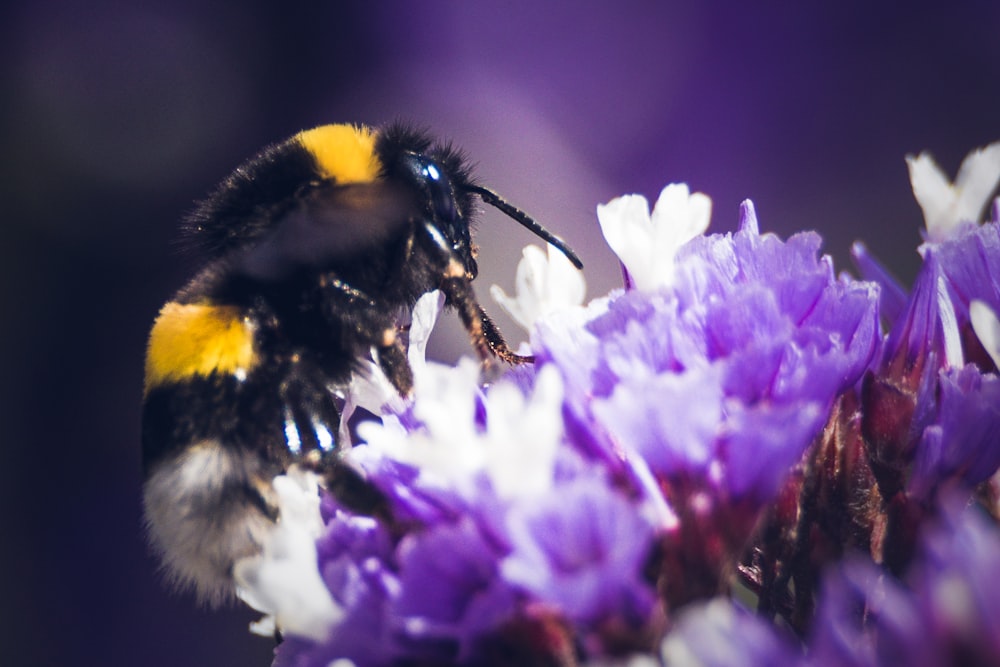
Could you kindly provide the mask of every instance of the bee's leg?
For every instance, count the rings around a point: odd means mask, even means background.
[[[294,365],[281,381],[279,387],[279,396],[281,403],[282,432],[284,436],[283,447],[271,447],[269,455],[287,466],[293,463],[325,476],[332,462],[338,460],[344,444],[338,436],[340,420],[340,412],[332,396],[320,379],[311,376],[307,371]]]
[[[370,296],[362,290],[358,289],[338,278],[333,274],[326,274],[321,279],[321,285],[339,293],[347,300],[348,305],[374,306],[374,302]]]
[[[491,361],[494,357],[510,364],[530,363],[534,361],[534,357],[518,355],[510,349],[499,330],[477,301],[471,283],[457,260],[452,258],[440,287],[444,293],[448,304],[456,308],[463,324],[470,336],[480,358],[485,362]]]
[[[339,459],[331,459],[323,472],[327,489],[337,500],[343,506],[352,512],[379,518],[388,522],[392,521],[392,512],[388,500],[382,492],[365,478],[363,474],[347,463]]]
[[[401,396],[408,396],[412,390],[413,380],[404,345],[398,335],[398,329],[387,317],[385,310],[367,294],[342,280],[332,273],[322,276],[321,285],[337,295],[338,301],[343,300],[342,306],[354,314],[355,334],[363,340],[369,340],[374,336],[381,337],[371,341],[377,351],[377,359],[381,368],[393,386]]]
[[[437,228],[432,223],[425,223],[425,229],[430,239],[439,252],[444,266],[442,281],[439,287],[446,297],[446,303],[456,308],[463,323],[481,360],[487,365],[496,357],[509,364],[530,363],[534,361],[534,357],[518,355],[510,349],[496,326],[478,303],[470,279],[463,266]]]
[[[412,392],[413,384],[413,376],[403,344],[399,338],[397,329],[393,327],[384,330],[382,339],[377,346],[377,355],[380,368],[400,395],[406,398]]]

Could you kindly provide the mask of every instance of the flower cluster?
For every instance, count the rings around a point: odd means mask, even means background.
[[[651,211],[642,196],[623,197],[597,209],[601,230],[623,265],[624,288],[584,304],[583,277],[555,250],[526,249],[512,296],[495,287],[492,294],[529,332],[534,365],[512,369],[489,384],[471,360],[449,367],[424,361],[425,342],[443,302],[435,292],[417,303],[409,330],[415,385],[413,400],[401,400],[373,363],[344,396],[343,464],[363,480],[370,502],[363,508],[341,495],[316,492],[316,478],[297,470],[275,481],[283,509],[274,537],[261,556],[240,562],[235,570],[245,601],[269,615],[258,630],[282,632],[275,665],[500,664],[551,665],[602,664],[939,664],[1000,661],[1000,600],[988,575],[1000,550],[1000,376],[1000,199],[985,225],[976,221],[1000,179],[1000,143],[971,155],[952,185],[927,155],[908,160],[914,191],[927,219],[922,270],[909,293],[859,244],[854,253],[862,281],[835,272],[816,232],[802,232],[786,240],[762,233],[751,201],[742,203],[736,233],[706,235],[712,201],[682,185],[667,186]],[[361,409],[377,417],[357,424]]]

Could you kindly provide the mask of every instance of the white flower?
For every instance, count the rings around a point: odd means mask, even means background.
[[[345,402],[342,412],[339,436],[339,442],[351,442],[350,419],[356,409],[360,407],[376,415],[387,411],[399,413],[404,409],[404,400],[389,381],[377,363],[370,359],[363,364],[362,371],[355,373],[344,396]],[[416,377],[423,374],[426,365],[426,349],[428,341],[437,319],[444,305],[445,297],[440,291],[433,291],[422,295],[415,305],[410,316],[408,359],[411,369]]]
[[[383,423],[367,422],[359,425],[359,434],[368,444],[353,448],[348,457],[364,466],[367,459],[376,460],[387,457],[419,467],[422,484],[450,487],[474,497],[478,490],[474,482],[479,475],[485,475],[500,498],[523,497],[543,493],[551,487],[556,452],[563,435],[562,406],[563,388],[561,378],[554,368],[545,367],[539,370],[532,396],[525,396],[513,383],[501,382],[493,385],[485,399],[487,427],[485,433],[476,422],[476,402],[479,365],[470,359],[464,359],[455,367],[428,365],[426,372],[416,378],[413,413],[424,427],[409,432],[386,418]]]
[[[419,375],[426,365],[426,348],[433,329],[445,303],[445,296],[439,289],[425,294],[420,297],[412,310],[409,334],[408,361],[415,375]]]
[[[638,290],[651,291],[672,284],[674,279],[674,259],[678,250],[690,240],[702,234],[708,227],[711,214],[711,198],[701,193],[690,193],[687,184],[670,184],[662,190],[651,215],[645,197],[638,195],[627,195],[598,206],[597,213],[606,241],[625,267],[634,286]]]
[[[273,634],[274,629],[280,629],[283,633],[321,640],[325,638],[330,628],[341,620],[344,612],[333,600],[318,570],[315,542],[322,532],[323,524],[319,509],[320,501],[318,479],[315,474],[293,466],[286,475],[276,477],[272,483],[278,499],[280,515],[260,555],[238,560],[234,566],[234,577],[238,585],[238,596],[252,607],[269,615],[251,628],[258,633]]]
[[[495,385],[488,395],[487,414],[489,429],[486,435],[486,470],[493,487],[501,498],[528,497],[545,493],[554,482],[553,475],[557,449],[563,435],[563,420],[561,411],[563,395],[563,386],[561,377],[556,367],[546,366],[538,371],[532,396],[525,396],[514,384],[504,383]]]
[[[689,605],[682,610],[674,620],[673,628],[661,645],[661,654],[664,664],[687,667],[704,667],[712,665],[767,664],[759,660],[764,657],[776,658],[781,654],[778,650],[767,651],[767,645],[777,645],[780,641],[777,634],[772,634],[771,628],[760,618],[747,613],[741,613],[729,599],[719,597]]]
[[[974,300],[970,304],[970,317],[973,329],[984,348],[998,368],[1000,368],[1000,320],[995,313],[984,301]]]
[[[549,243],[546,254],[538,246],[530,245],[523,249],[522,259],[518,264],[515,281],[516,297],[510,297],[497,285],[491,286],[490,291],[493,298],[521,327],[530,332],[536,320],[558,311],[582,305],[585,294],[585,283],[582,272],[574,267],[563,253]]]
[[[955,182],[951,183],[932,157],[926,151],[916,157],[910,156],[906,158],[914,195],[923,212],[927,231],[927,241],[940,242],[946,240],[954,228],[962,222],[977,222],[992,193],[1000,182],[1000,141],[968,154],[961,166]]]

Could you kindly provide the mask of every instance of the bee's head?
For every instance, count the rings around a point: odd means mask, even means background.
[[[478,272],[471,235],[474,213],[470,193],[470,172],[463,154],[449,145],[434,144],[426,134],[403,124],[393,124],[380,131],[376,146],[376,153],[382,163],[382,175],[388,182],[404,186],[413,198],[419,219],[414,222],[426,225],[436,234],[440,234],[438,245],[457,256],[462,262],[469,278],[475,278]]]
[[[402,124],[394,124],[380,131],[376,143],[376,153],[383,164],[383,174],[391,180],[397,179],[408,184],[416,192],[425,217],[444,238],[445,245],[463,261],[468,276],[473,279],[478,271],[475,259],[476,249],[471,240],[470,230],[474,223],[472,200],[476,195],[485,203],[495,207],[542,239],[554,245],[579,269],[583,264],[569,247],[524,212],[511,205],[494,192],[477,184],[472,177],[467,159],[462,152],[450,144],[433,144],[427,135]]]
[[[458,200],[456,187],[446,170],[428,155],[408,152],[402,155],[399,176],[416,191],[418,205],[421,209],[422,223],[432,228],[442,236],[438,243],[462,260],[468,279],[474,279],[478,272],[471,240],[469,215],[467,205],[464,209]]]

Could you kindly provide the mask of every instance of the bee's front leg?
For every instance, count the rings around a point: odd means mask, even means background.
[[[495,358],[510,364],[530,363],[534,361],[534,357],[515,354],[509,347],[499,330],[477,301],[470,281],[457,261],[452,259],[440,287],[446,298],[446,303],[456,308],[463,325],[471,337],[472,343],[483,362],[488,364]]]

